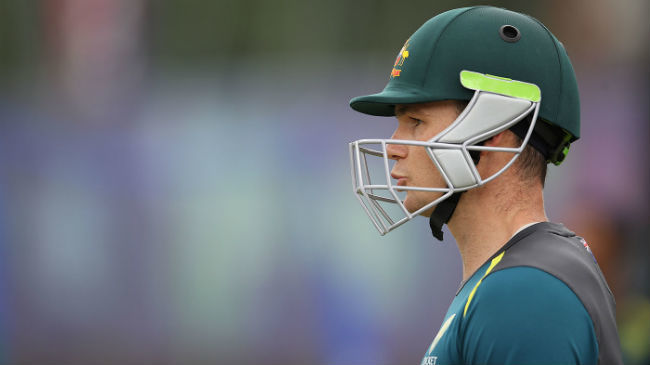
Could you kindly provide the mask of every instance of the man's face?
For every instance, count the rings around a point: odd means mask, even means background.
[[[395,106],[395,111],[398,122],[397,128],[393,134],[391,139],[407,140],[428,141],[447,127],[456,119],[459,113],[457,101],[446,100],[419,104],[404,104]],[[387,144],[387,152],[389,158],[396,161],[390,175],[397,180],[398,186],[404,186],[446,188],[447,186],[443,178],[426,151],[425,147]],[[407,210],[413,212],[440,197],[444,193],[434,192],[408,191],[404,203]],[[422,214],[427,216],[431,214],[432,209]]]

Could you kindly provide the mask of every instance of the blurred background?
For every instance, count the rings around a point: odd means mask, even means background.
[[[403,41],[427,19],[450,8],[479,4],[471,1],[437,1],[159,0],[1,0],[0,9],[0,364],[418,364],[438,329],[461,279],[460,257],[449,233],[442,245],[432,238],[425,219],[419,219],[382,238],[377,234],[351,192],[347,143],[359,138],[389,137],[395,122],[357,114],[347,107],[350,97],[382,90]],[[550,1],[493,1],[495,5],[531,14],[547,25],[565,45],[576,69],[582,100],[582,136],[561,168],[550,167],[546,193],[548,217],[567,225],[589,241],[617,299],[620,334],[628,364],[650,364],[649,178],[649,2],[642,0],[558,0]]]

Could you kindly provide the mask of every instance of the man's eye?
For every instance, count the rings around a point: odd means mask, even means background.
[[[411,118],[414,124],[417,126],[423,123],[423,121],[419,119],[415,118]]]

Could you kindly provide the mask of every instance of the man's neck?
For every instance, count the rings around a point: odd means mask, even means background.
[[[505,197],[500,194],[495,194],[488,190],[474,193],[470,191],[464,194],[453,216],[448,225],[457,242],[463,263],[463,280],[464,282],[524,226],[548,220],[545,214],[541,188],[538,192],[533,191],[525,202],[519,201],[515,204],[502,204],[504,200],[494,201]]]

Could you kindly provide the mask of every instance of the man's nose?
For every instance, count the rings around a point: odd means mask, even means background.
[[[387,142],[386,150],[389,159],[397,160],[402,159],[406,157],[408,153],[408,148],[406,145],[396,144],[390,144],[390,142]],[[396,130],[391,137],[391,139],[400,139],[399,137],[398,130]]]

